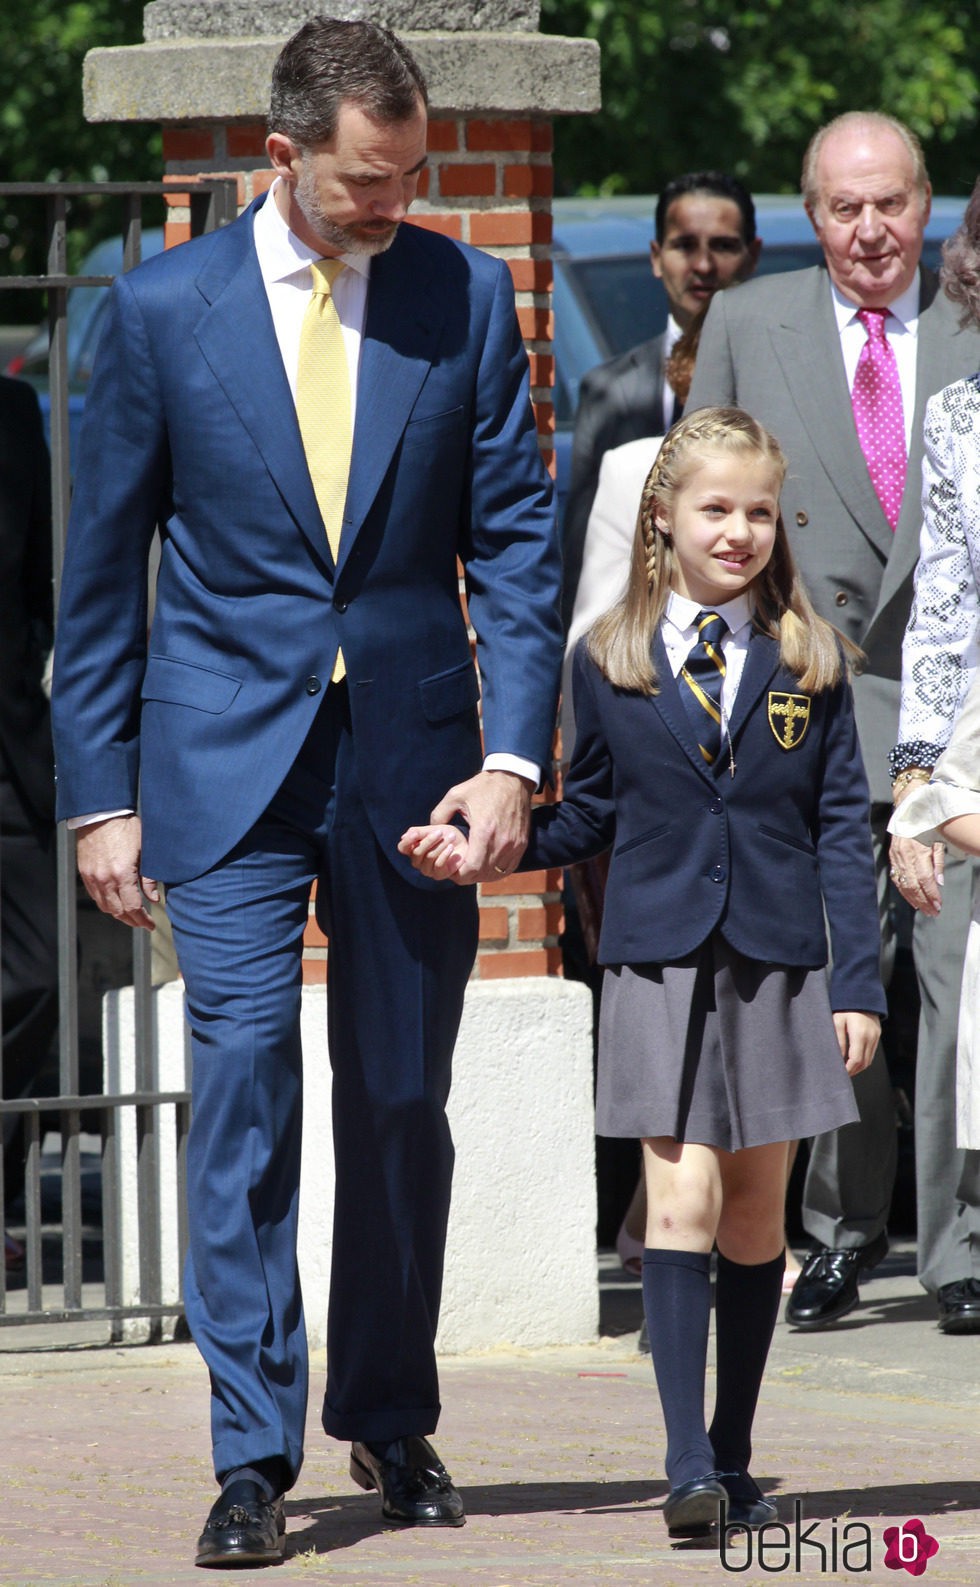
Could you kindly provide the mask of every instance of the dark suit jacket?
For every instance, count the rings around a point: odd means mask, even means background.
[[[930,270],[922,269],[914,409],[905,493],[898,525],[893,533],[877,499],[857,437],[827,271],[822,267],[749,281],[734,292],[716,294],[703,328],[687,411],[707,405],[737,403],[777,435],[790,465],[780,500],[794,554],[816,608],[867,652],[867,665],[855,682],[855,702],[860,738],[874,799],[891,801],[887,754],[897,740],[902,642],[912,599],[912,579],[920,547],[923,410],[929,396],[980,365],[980,337],[975,330],[960,330],[956,312]]]
[[[588,521],[596,492],[601,461],[605,451],[633,440],[664,434],[666,427],[663,407],[664,333],[591,370],[582,381],[575,425],[569,488],[566,500],[562,536],[564,563],[562,614],[566,634],[570,624],[580,576]]]
[[[810,697],[808,722],[791,749],[776,739],[786,720],[769,708],[787,693],[804,703],[797,679],[780,667],[777,642],[755,634],[750,643],[730,725],[734,777],[726,747],[713,767],[705,766],[658,634],[654,650],[661,692],[651,698],[612,687],[579,644],[574,679],[577,737],[561,804],[535,809],[532,839],[521,867],[558,866],[612,849],[598,956],[602,964],[671,962],[694,950],[716,929],[745,957],[779,965],[819,967],[828,961],[824,907],[832,943],[831,1001],[833,1008],[885,1012],[879,973],[879,926],[869,827],[867,786],[856,736],[849,684]]]
[[[52,563],[49,462],[37,397],[26,383],[0,376],[0,754],[6,774],[15,784],[24,806],[38,823],[50,826],[54,812],[54,772],[48,703],[40,684],[52,634]]]
[[[467,572],[470,614],[478,635],[486,748],[548,763],[560,666],[559,571],[550,484],[541,465],[509,272],[502,262],[407,224],[372,266],[360,367],[352,462],[338,564],[329,551],[255,253],[250,211],[230,226],[151,260],[115,282],[88,397],[65,565],[54,700],[61,817],[133,805],[141,784],[145,872],[166,882],[197,876],[228,853],[267,806],[293,763],[321,703],[341,642],[346,660],[358,779],[380,847],[413,886],[422,879],[395,850],[400,833],[481,763],[478,688],[459,600],[457,557]],[[162,555],[149,653],[146,646],[145,567],[151,535],[162,524]]]

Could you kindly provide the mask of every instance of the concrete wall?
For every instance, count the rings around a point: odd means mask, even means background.
[[[584,1342],[596,1336],[598,1312],[590,996],[583,986],[557,979],[531,978],[469,985],[459,1039],[449,1111],[457,1153],[441,1324],[436,1346],[446,1354],[504,1345],[530,1347]],[[333,1178],[325,987],[313,985],[304,990],[302,1019],[305,1091],[299,1254],[311,1346],[323,1345],[332,1240]],[[191,1078],[182,984],[173,982],[153,992],[158,1039],[160,1089],[185,1089]],[[135,1127],[132,1110],[125,1110],[120,1133],[120,1198],[123,1226],[123,1301],[133,1305],[139,1294]],[[134,1078],[134,1006],[131,988],[109,994],[105,1003],[106,1091],[131,1090]],[[178,1297],[176,1177],[172,1110],[162,1109],[160,1136],[164,1300]],[[139,1325],[126,1328],[127,1337],[140,1337]]]

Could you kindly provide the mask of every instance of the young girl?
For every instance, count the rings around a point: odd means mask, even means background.
[[[627,593],[578,646],[574,676],[577,739],[562,804],[536,809],[522,869],[562,866],[612,848],[598,959],[604,964],[596,1125],[601,1134],[642,1138],[648,1202],[642,1293],[668,1440],[665,1516],[670,1536],[696,1536],[720,1518],[757,1527],[776,1515],[749,1473],[752,1423],[781,1294],[787,1143],[857,1119],[850,1078],[872,1062],[885,1003],[878,973],[878,920],[869,831],[868,799],[840,639],[813,611],[795,572],[777,501],[787,463],[772,436],[736,409],[704,409],[686,416],[668,435],[644,486]],[[454,876],[466,852],[466,836],[452,826],[411,828],[399,846],[427,876]],[[717,1246],[716,1301],[717,1386],[713,1420],[705,1427],[704,1397],[712,1246]],[[825,909],[833,948],[828,992]]]

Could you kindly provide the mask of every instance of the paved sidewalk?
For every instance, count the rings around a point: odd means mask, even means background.
[[[788,1546],[773,1532],[760,1570],[757,1546],[748,1569],[744,1540],[733,1539],[727,1572],[716,1545],[670,1546],[663,1523],[663,1433],[649,1360],[636,1355],[634,1330],[580,1348],[447,1359],[443,1365],[443,1414],[437,1445],[463,1491],[470,1520],[464,1530],[394,1531],[381,1527],[377,1498],[356,1491],[348,1478],[346,1450],[325,1440],[316,1421],[324,1361],[315,1361],[307,1463],[288,1507],[289,1559],[276,1571],[241,1570],[223,1578],[237,1584],[329,1581],[359,1587],[632,1587],[745,1580],[802,1575],[814,1579],[902,1583],[911,1576],[884,1566],[883,1529],[919,1517],[941,1546],[925,1570],[927,1587],[977,1587],[980,1571],[980,1337],[946,1338],[935,1329],[935,1309],[912,1277],[910,1246],[903,1246],[863,1288],[862,1307],[834,1330],[805,1337],[779,1324],[757,1424],[755,1471],[790,1525]],[[0,1334],[0,1414],[3,1433],[3,1509],[0,1521],[0,1581],[27,1587],[56,1582],[81,1587],[200,1586],[223,1577],[192,1567],[193,1545],[213,1493],[208,1454],[206,1375],[192,1347],[32,1349],[13,1329]],[[640,1314],[639,1288],[603,1259],[604,1317],[610,1329],[636,1328]],[[792,1522],[797,1497],[811,1533],[797,1557]]]

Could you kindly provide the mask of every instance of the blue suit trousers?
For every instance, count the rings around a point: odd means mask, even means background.
[[[434,1431],[440,1410],[434,1353],[454,1151],[445,1112],[454,1044],[478,937],[474,889],[421,890],[401,877],[377,845],[358,787],[346,685],[331,685],[300,754],[264,814],[229,855],[204,875],[166,888],[185,988],[193,1051],[193,1118],[188,1149],[189,1250],[184,1287],[189,1325],[211,1374],[214,1460],[217,1475],[274,1455],[284,1457],[295,1479],[301,1466],[308,1387],[306,1332],[296,1257],[302,1097],[300,1030],[302,942],[312,881],[317,883],[317,918],[329,937],[328,1019],[336,1176],[324,1429],[337,1439],[382,1440]]]

